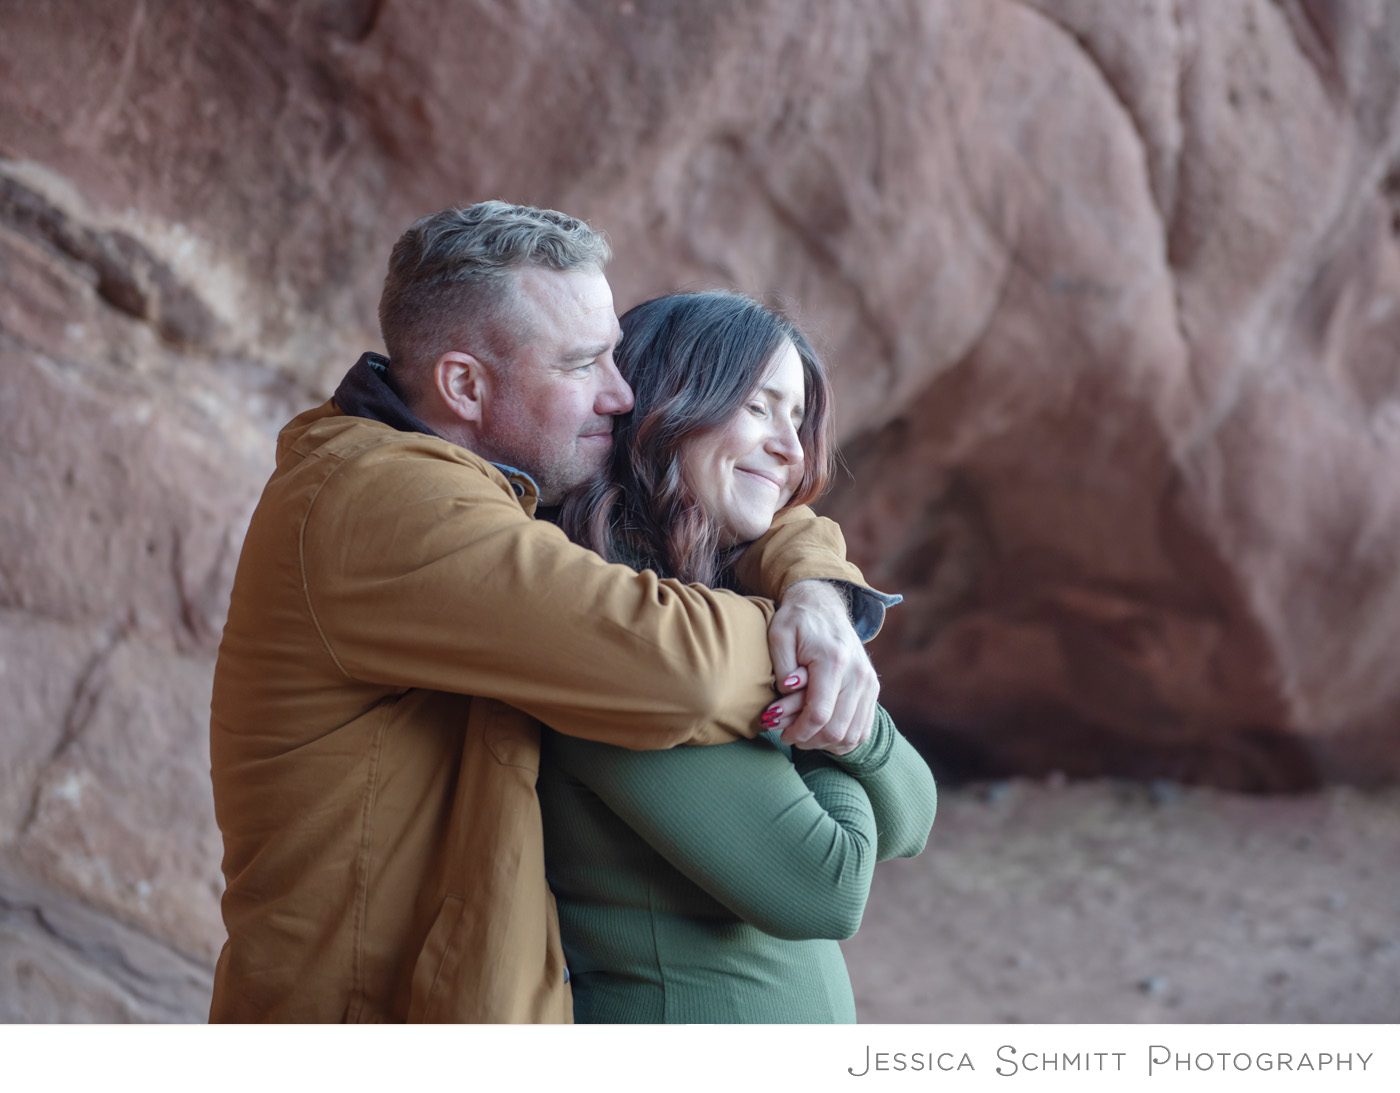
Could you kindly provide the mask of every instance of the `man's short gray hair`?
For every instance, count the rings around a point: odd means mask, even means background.
[[[405,401],[414,406],[429,381],[429,369],[444,352],[454,349],[499,355],[509,352],[522,333],[513,313],[513,271],[529,265],[562,272],[593,268],[601,271],[611,256],[606,238],[578,219],[555,211],[491,200],[463,208],[451,208],[416,221],[400,238],[393,249],[379,305],[380,328],[390,359],[390,374]]]

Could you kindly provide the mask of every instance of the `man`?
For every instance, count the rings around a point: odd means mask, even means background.
[[[786,735],[800,746],[849,751],[869,729],[877,687],[837,588],[861,584],[833,525],[797,509],[747,551],[745,579],[781,606],[612,566],[533,515],[605,466],[613,415],[628,411],[633,396],[612,362],[620,333],[605,275],[607,243],[578,220],[553,212],[492,202],[423,219],[394,248],[379,312],[389,360],[366,353],[326,404],[293,420],[279,436],[277,465],[249,525],[215,674],[210,737],[216,813],[224,838],[228,940],[218,962],[210,1020],[348,1020],[569,1021],[572,1012],[553,904],[545,883],[536,779],[540,720],[562,732],[641,749],[719,742],[757,733],[776,667],[788,690],[810,673],[806,706]],[[879,594],[856,590],[855,603],[878,624]]]

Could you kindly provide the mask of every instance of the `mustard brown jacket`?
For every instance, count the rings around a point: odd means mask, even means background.
[[[537,778],[541,721],[566,734],[633,748],[721,742],[759,733],[758,714],[774,697],[766,635],[772,602],[669,580],[606,562],[534,516],[535,483],[435,436],[341,413],[333,400],[292,420],[279,437],[276,468],[250,521],[213,682],[211,752],[216,815],[223,835],[227,940],[218,962],[210,1018],[215,1021],[569,1021],[572,1011],[554,904],[546,886]],[[795,580],[818,576],[862,583],[834,523],[791,509],[743,560],[745,580],[775,598]]]

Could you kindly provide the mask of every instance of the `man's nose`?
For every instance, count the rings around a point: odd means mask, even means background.
[[[632,390],[610,357],[607,363],[595,402],[595,411],[601,415],[614,415],[626,413],[631,410],[634,404],[634,396]]]

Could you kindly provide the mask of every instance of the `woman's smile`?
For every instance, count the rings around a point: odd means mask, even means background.
[[[783,483],[775,474],[762,472],[748,468],[736,468],[737,473],[749,476],[780,491],[783,489]]]
[[[689,437],[681,456],[682,473],[687,486],[719,530],[723,545],[752,541],[767,531],[776,512],[788,503],[801,479],[805,455],[798,434],[805,405],[805,376],[801,359],[793,343],[784,342],[756,388],[725,424]]]

